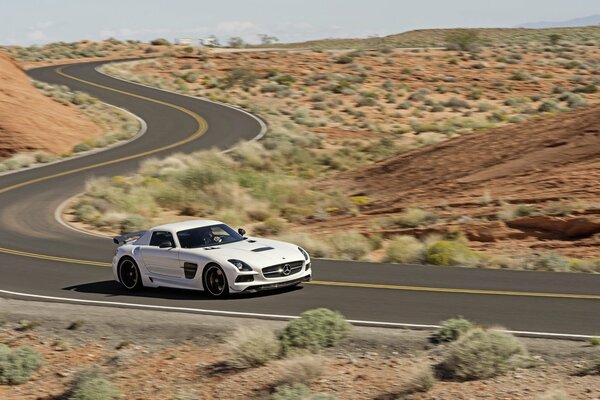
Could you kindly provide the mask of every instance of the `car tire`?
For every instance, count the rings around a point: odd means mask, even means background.
[[[229,295],[229,288],[226,274],[220,266],[216,264],[208,264],[204,269],[202,278],[203,287],[205,292],[212,297],[217,298],[223,298]]]
[[[124,257],[119,261],[118,270],[119,276],[119,280],[121,283],[127,290],[132,291],[140,290],[143,286],[142,278],[138,267],[136,263],[132,258],[128,257]]]

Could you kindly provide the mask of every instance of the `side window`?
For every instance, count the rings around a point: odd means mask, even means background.
[[[172,246],[174,246],[174,242],[172,234],[170,232],[162,231],[155,231],[157,232],[153,232],[149,245],[158,247],[162,242],[167,241],[171,242]]]

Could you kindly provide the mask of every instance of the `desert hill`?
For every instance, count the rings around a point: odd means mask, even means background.
[[[34,88],[30,80],[22,69],[8,56],[0,52],[0,157],[6,157],[19,152],[42,150],[57,154],[63,153],[71,150],[72,146],[100,133],[100,128],[87,118],[79,113],[74,107],[63,105],[47,97]]]

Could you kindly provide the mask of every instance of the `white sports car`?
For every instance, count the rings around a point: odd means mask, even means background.
[[[115,279],[130,291],[146,287],[166,287],[202,290],[215,297],[223,297],[235,292],[247,292],[291,286],[310,280],[312,275],[310,255],[299,246],[288,243],[274,240],[246,237],[243,228],[236,231],[222,222],[209,220],[195,220],[158,226],[149,230],[122,235],[112,239],[116,244],[120,244],[113,259],[112,266]]]

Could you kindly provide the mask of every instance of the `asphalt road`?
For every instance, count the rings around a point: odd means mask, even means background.
[[[61,84],[90,93],[108,103],[128,109],[147,122],[147,132],[136,140],[125,145],[84,157],[0,177],[0,290],[3,296],[38,299],[27,295],[47,296],[46,301],[65,301],[69,299],[126,307],[143,306],[185,311],[233,313],[286,318],[315,307],[327,307],[341,311],[348,319],[359,322],[431,325],[449,317],[460,315],[483,324],[501,326],[517,331],[588,335],[600,335],[600,275],[550,273],[381,264],[314,260],[314,282],[299,288],[233,297],[225,300],[211,300],[199,292],[162,289],[150,289],[134,294],[125,292],[113,280],[109,264],[115,248],[110,240],[79,233],[60,225],[54,217],[55,210],[64,200],[82,191],[88,177],[121,175],[131,172],[147,157],[161,157],[176,152],[191,152],[208,148],[228,149],[241,139],[253,139],[261,130],[261,124],[250,115],[222,105],[128,83],[99,74],[94,68],[100,63],[82,63],[63,67],[61,75],[55,66],[31,70],[28,75],[38,80]]]

